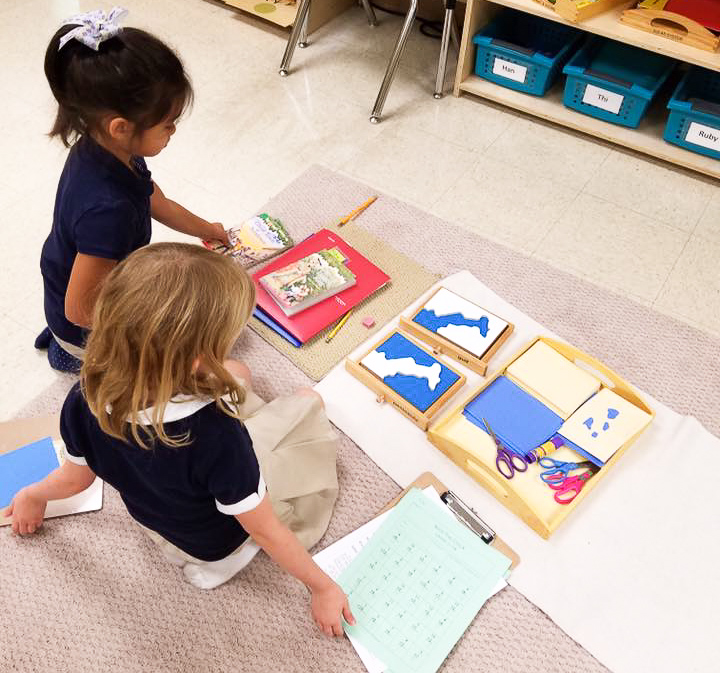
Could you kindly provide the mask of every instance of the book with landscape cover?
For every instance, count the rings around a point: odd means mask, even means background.
[[[265,268],[253,275],[257,293],[257,306],[255,312],[255,317],[295,345],[299,346],[313,338],[327,327],[338,320],[351,309],[385,285],[390,281],[390,277],[334,232],[327,229],[321,229],[268,264]],[[344,257],[344,267],[355,277],[355,283],[338,292],[291,316],[287,315],[280,307],[267,290],[261,279],[269,274],[280,270],[312,254],[335,249]]]
[[[247,268],[269,259],[292,247],[293,242],[279,219],[270,217],[266,212],[247,220],[238,227],[228,229],[229,246],[218,240],[203,241],[204,246],[214,251],[230,256],[244,267]]]
[[[260,277],[260,282],[273,299],[288,317],[294,315],[355,284],[356,280],[354,275],[345,265],[345,257],[337,247],[312,253],[282,268],[268,273]]]

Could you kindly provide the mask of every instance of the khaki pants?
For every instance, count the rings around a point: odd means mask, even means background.
[[[254,393],[250,392],[241,410],[255,450],[271,503],[276,514],[296,535],[305,548],[310,548],[319,541],[328,526],[338,492],[336,461],[337,438],[326,416],[320,399],[313,395],[297,393],[290,396],[278,398],[266,404]],[[214,562],[205,562],[187,554],[155,532],[141,526],[170,562],[182,568],[186,580],[199,588],[211,589],[227,581],[246,566],[260,549],[250,538],[228,557]]]

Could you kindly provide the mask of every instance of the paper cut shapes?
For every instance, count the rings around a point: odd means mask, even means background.
[[[589,454],[605,462],[634,435],[645,427],[652,419],[651,415],[638,408],[608,388],[603,388],[583,405],[560,427],[559,433]]]
[[[445,288],[440,288],[413,318],[413,322],[459,346],[477,358],[481,358],[508,326],[508,323],[477,305]]]
[[[375,374],[392,390],[397,393],[422,413],[427,410],[459,380],[460,376],[397,331],[362,359],[360,364]]]
[[[538,341],[517,359],[507,367],[506,374],[511,380],[540,400],[564,419],[568,418],[574,411],[601,388],[600,380],[575,364],[544,342]]]

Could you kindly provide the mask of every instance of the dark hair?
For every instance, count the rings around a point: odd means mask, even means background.
[[[137,132],[141,132],[159,123],[173,114],[179,116],[192,101],[193,93],[191,84],[178,56],[159,39],[140,29],[124,28],[114,37],[102,42],[97,52],[74,38],[59,50],[60,39],[76,26],[68,25],[60,28],[49,42],[43,68],[59,108],[49,137],[59,136],[67,147],[85,133],[98,129],[102,116],[109,113],[118,115],[135,124]]]

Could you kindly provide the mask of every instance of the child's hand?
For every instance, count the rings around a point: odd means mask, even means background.
[[[342,616],[350,624],[354,624],[355,620],[350,609],[347,597],[343,591],[335,582],[331,582],[322,589],[313,591],[311,605],[313,618],[320,629],[328,636],[343,636]]]
[[[11,503],[2,514],[8,517],[12,517],[12,529],[13,533],[22,535],[34,533],[42,524],[47,504],[47,500],[41,497],[34,495],[30,487],[25,487],[18,492]]]
[[[202,237],[206,240],[219,240],[226,245],[230,245],[227,232],[222,224],[218,222],[213,223],[209,223],[209,231],[207,235]]]

